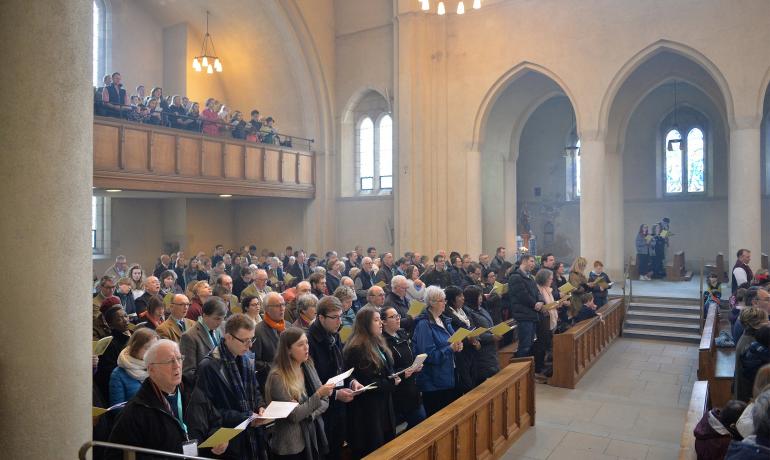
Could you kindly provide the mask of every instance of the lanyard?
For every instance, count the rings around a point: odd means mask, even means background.
[[[185,433],[185,436],[187,436],[188,430],[186,425],[183,420],[182,404],[181,397],[181,391],[178,387],[177,391],[176,398],[178,414],[179,417],[178,420],[182,428]]]

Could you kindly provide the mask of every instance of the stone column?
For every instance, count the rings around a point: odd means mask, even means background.
[[[517,211],[517,163],[518,152],[513,158],[507,158],[503,160],[504,172],[504,240],[502,243],[507,249],[507,256],[512,257],[515,253],[517,249],[517,224],[518,220]],[[494,257],[495,253],[491,251],[490,256]],[[494,251],[496,247],[489,250]]]
[[[761,253],[761,197],[760,132],[760,122],[754,118],[731,128],[730,138],[728,200],[728,229],[729,251],[727,255],[730,265],[734,259],[738,249],[745,248],[751,250],[753,259],[751,266],[758,267]]]
[[[595,136],[582,135],[580,152],[581,158],[581,171],[580,224],[580,255],[586,258],[590,265],[593,260],[605,260],[605,208],[606,204],[605,187],[606,178],[605,171],[605,144],[603,140],[597,140]],[[622,225],[622,222],[617,222],[612,225]]]
[[[468,151],[466,157],[466,165],[465,174],[467,187],[466,200],[467,235],[466,246],[468,253],[476,257],[482,250],[482,186],[481,153],[478,151]]]
[[[0,86],[8,109],[0,115],[0,182],[4,198],[0,201],[0,249],[4,263],[0,264],[0,277],[7,287],[0,299],[0,309],[4,316],[0,328],[4,351],[0,359],[0,413],[4,417],[0,438],[3,458],[76,459],[79,446],[91,439],[91,259],[90,238],[92,166],[92,2],[87,0],[54,0],[47,2],[8,0],[0,3],[0,42],[8,53],[6,66],[0,73]]]
[[[605,157],[605,174],[606,178],[604,204],[605,202],[605,229],[606,235],[605,254],[606,260],[604,260],[605,268],[612,280],[621,280],[625,268],[624,245],[624,202],[622,157],[616,146],[611,149],[608,145]]]

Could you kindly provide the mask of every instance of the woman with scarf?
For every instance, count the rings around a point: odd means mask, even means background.
[[[228,319],[225,328],[225,333],[218,345],[199,363],[196,374],[196,383],[192,398],[196,397],[195,393],[200,391],[211,404],[221,415],[223,428],[234,428],[256,413],[261,415],[264,411],[265,403],[259,390],[253,364],[246,355],[253,341],[255,326],[253,321],[244,314],[235,314]],[[265,419],[254,419],[245,431],[231,440],[223,458],[232,459],[266,459],[267,453],[262,434],[258,427],[270,421]]]
[[[126,346],[118,355],[117,366],[111,374],[109,386],[109,405],[112,406],[127,401],[133,397],[139,389],[142,383],[149,376],[143,359],[146,352],[153,343],[159,339],[154,330],[146,328],[138,329],[130,338]]]
[[[266,385],[266,394],[268,401],[291,401],[299,403],[287,417],[276,421],[270,444],[271,451],[274,459],[319,460],[327,453],[328,447],[321,415],[325,412],[329,404],[329,397],[334,389],[334,384],[322,384],[310,359],[307,335],[300,328],[289,327],[280,337],[273,368],[268,377]]]
[[[393,376],[393,356],[383,337],[383,324],[378,310],[366,306],[357,313],[352,334],[342,351],[346,369],[353,368],[353,378],[365,386],[373,384],[373,388],[358,395],[348,405],[348,439],[354,458],[361,458],[372,452],[395,437],[395,415],[391,397],[401,379]]]

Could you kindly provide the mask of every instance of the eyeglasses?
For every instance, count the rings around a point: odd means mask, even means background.
[[[386,295],[383,293],[378,293],[376,294],[372,294],[369,296],[374,297],[383,297]]]
[[[269,304],[266,306],[271,307],[285,307],[286,305],[286,303],[284,302],[277,304]]]
[[[245,339],[238,338],[237,336],[231,335],[231,337],[235,339],[241,343],[245,345],[250,346],[256,341],[256,337]]]
[[[336,320],[340,319],[341,315],[329,316],[325,315],[321,315],[328,319],[335,320]]]
[[[395,315],[387,316],[386,319],[399,319],[401,318],[400,314],[393,314]]]
[[[183,305],[188,307],[191,306],[191,303],[180,303],[172,302],[173,305]]]
[[[184,354],[179,356],[180,357],[175,357],[167,361],[151,363],[151,364],[158,365],[172,365],[175,363],[181,365],[182,365],[183,361],[185,358]]]

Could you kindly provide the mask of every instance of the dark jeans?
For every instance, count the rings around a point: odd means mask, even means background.
[[[545,358],[548,351],[552,350],[553,335],[550,329],[550,316],[546,316],[537,323],[537,339],[534,344],[535,373],[542,373],[544,369]]]
[[[518,347],[514,357],[527,357],[533,355],[532,349],[537,326],[537,321],[517,321]]]
[[[439,411],[452,402],[457,398],[457,394],[456,389],[452,388],[450,389],[422,392],[423,400],[423,405],[427,416],[429,417]]]
[[[426,411],[421,403],[417,408],[408,413],[401,413],[397,414],[397,425],[406,421],[407,425],[407,430],[412,428],[427,418]]]

